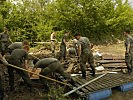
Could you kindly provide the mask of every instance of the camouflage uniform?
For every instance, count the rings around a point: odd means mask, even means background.
[[[130,46],[128,54],[125,53],[125,60],[127,67],[129,73],[132,72],[133,64],[133,37],[132,37],[129,35],[128,35],[125,42],[126,52],[128,48],[129,47],[127,47],[129,43],[130,45]]]
[[[12,43],[12,44],[8,46],[8,52],[11,54],[13,50],[18,49],[22,49],[22,43]]]
[[[9,59],[9,63],[11,64],[19,67],[22,68],[24,67],[24,61],[28,59],[28,53],[23,49],[17,49],[13,50],[13,52],[11,53],[11,57]],[[14,90],[14,75],[13,71],[16,70],[16,71],[22,78],[26,84],[30,87],[31,87],[31,81],[29,77],[27,72],[17,69],[13,68],[9,66],[8,67],[9,79],[9,83],[11,91]]]
[[[5,55],[5,54],[7,50],[7,48],[10,42],[9,40],[9,36],[7,32],[2,32],[4,33],[0,33],[0,52],[2,56]],[[0,70],[0,100],[3,100],[4,96],[4,90],[2,77],[2,73]],[[5,63],[1,61],[0,61],[0,63]]]
[[[88,62],[89,63],[93,73],[94,76],[95,74],[94,60],[94,58],[91,50],[90,43],[89,39],[86,37],[79,37],[81,38],[77,41],[79,42],[78,45],[81,45],[81,51],[80,60],[80,64],[83,78],[84,77],[86,77],[86,62]]]
[[[51,36],[50,41],[51,39],[51,48],[53,54],[55,52],[55,48],[56,42],[55,36],[52,32]]]
[[[35,64],[35,68],[42,68],[42,70],[40,74],[45,75],[47,75],[53,72],[56,72],[63,76],[64,78],[69,79],[70,77],[70,75],[64,72],[64,69],[61,63],[55,58],[45,58],[40,60]]]
[[[65,34],[62,39],[62,41],[60,47],[60,59],[59,57],[60,60],[64,59],[65,61],[66,57],[66,45],[63,40],[67,41],[67,35]]]
[[[10,42],[8,33],[6,32],[2,32],[4,33],[0,33],[0,51],[2,54],[3,56],[6,52],[7,50],[7,48],[11,42]]]
[[[42,72],[41,70],[40,74],[46,76],[44,75],[48,75],[52,73],[53,72],[54,72],[58,73],[64,77],[64,78],[69,80],[70,79],[70,75],[64,72],[64,69],[61,63],[55,58],[46,58],[39,60],[35,65],[34,69],[35,68],[42,68]],[[44,79],[40,77],[40,78],[44,83],[45,84],[46,84],[46,80],[44,80]]]

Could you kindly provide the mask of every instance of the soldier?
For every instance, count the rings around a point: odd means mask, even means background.
[[[60,61],[65,60],[66,60],[66,51],[67,41],[67,37],[69,34],[69,32],[66,32],[62,38],[61,44],[60,47],[60,55],[59,60],[62,60]]]
[[[17,49],[13,50],[9,59],[9,63],[13,65],[17,66],[21,68],[27,69],[28,68],[27,63],[28,57],[28,53],[27,53],[29,50],[29,45],[25,45],[24,44],[23,49]],[[22,78],[27,85],[27,86],[31,88],[31,81],[29,77],[27,72],[17,69],[10,67],[9,65],[8,67],[9,79],[10,91],[13,91],[14,89],[14,72],[13,74],[14,69],[16,70],[16,71]]]
[[[129,75],[132,71],[133,65],[133,38],[130,34],[129,36],[130,31],[126,30],[124,33],[125,37],[126,37],[125,44],[126,49],[125,56],[125,60],[127,67]]]
[[[88,62],[89,63],[92,70],[92,72],[93,74],[91,75],[95,76],[95,72],[94,61],[93,55],[91,49],[90,42],[88,38],[86,37],[82,37],[81,38],[80,33],[76,33],[75,36],[75,37],[78,41],[78,55],[80,59],[80,65],[82,73],[82,77],[85,78],[86,78],[86,62]]]
[[[29,42],[26,40],[25,40],[21,43],[12,43],[12,44],[8,46],[8,52],[11,54],[13,50],[18,49],[22,49],[24,45],[29,45]]]
[[[11,42],[8,32],[8,31],[6,27],[4,27],[4,32],[0,33],[0,46],[2,55],[4,55],[6,53],[7,49],[8,45],[9,46]]]
[[[51,43],[51,47],[52,53],[55,53],[55,44],[57,40],[56,39],[56,32],[52,32],[50,37]]]
[[[7,28],[5,26],[4,28],[4,32],[0,33],[0,60],[1,60],[3,64],[7,64],[7,62],[4,57],[5,53],[7,52],[7,48],[11,42],[8,32]]]
[[[4,28],[4,32],[0,33],[0,58],[1,62],[0,63],[3,63],[4,65],[8,64],[4,57],[5,54],[7,50],[7,48],[10,42],[11,42],[10,39],[7,28],[5,26]],[[0,71],[0,100],[3,100],[4,96],[4,90],[3,85],[2,74]],[[1,69],[1,71],[2,71],[2,70]]]
[[[70,75],[69,74],[64,72],[64,70],[63,66],[60,62],[60,61],[55,58],[46,58],[42,59],[38,61],[39,60],[34,60],[33,62],[35,65],[32,71],[35,72],[36,68],[42,68],[41,72],[40,73],[40,74],[45,76],[51,74],[53,72],[59,73],[61,75],[71,83],[73,83],[73,82]],[[40,77],[40,80],[45,83],[43,84],[48,88],[46,81],[47,80],[42,80],[44,79]],[[32,74],[31,75],[32,77]]]

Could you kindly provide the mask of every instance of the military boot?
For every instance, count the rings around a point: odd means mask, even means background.
[[[128,69],[128,74],[130,75],[132,73],[132,69]]]
[[[82,71],[82,78],[86,79],[86,71]]]
[[[95,77],[95,70],[92,70],[92,76]]]
[[[0,91],[0,100],[3,100],[4,98],[4,92],[2,91]]]

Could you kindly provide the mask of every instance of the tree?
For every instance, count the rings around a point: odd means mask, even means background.
[[[51,0],[22,0],[22,2],[18,2],[15,4],[7,2],[3,3],[1,7],[2,8],[0,11],[1,12],[0,17],[0,21],[2,17],[3,18],[4,18],[5,25],[8,26],[12,34],[12,39],[15,41],[22,41],[23,39],[27,39],[31,41],[45,41],[49,40],[50,34],[53,30],[51,29],[55,29],[55,27],[58,34],[58,38],[60,38],[64,32],[64,30],[69,30],[73,34],[78,31],[79,32],[84,36],[86,36],[94,43],[105,43],[111,41],[112,41],[112,35],[117,38],[123,36],[120,34],[127,26],[131,31],[133,28],[133,10],[128,4],[128,0],[125,0],[124,4],[121,0]]]

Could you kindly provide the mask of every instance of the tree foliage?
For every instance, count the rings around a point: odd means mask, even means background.
[[[49,40],[50,35],[52,31],[57,31],[59,40],[60,38],[64,32],[64,30],[69,30],[73,34],[76,32],[80,32],[83,36],[87,36],[93,43],[103,43],[107,42],[112,41],[114,37],[117,38],[121,39],[123,30],[128,27],[129,31],[133,29],[133,9],[129,6],[128,1],[129,0],[122,1],[124,0],[51,0],[24,0],[20,2],[15,2],[15,3],[7,1],[2,0],[2,2],[0,6],[0,29],[2,30],[3,26],[7,26],[8,27],[11,34],[12,39],[15,41],[22,41],[23,39],[27,39],[31,41],[45,41]]]

